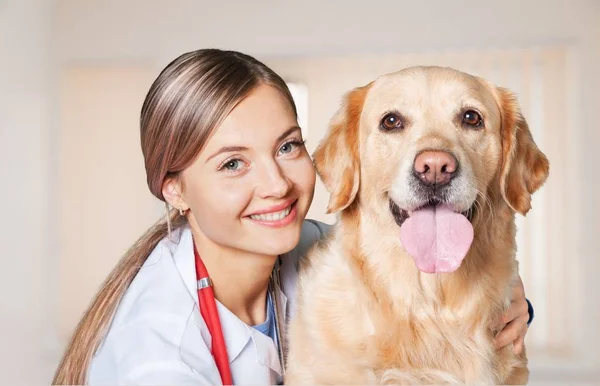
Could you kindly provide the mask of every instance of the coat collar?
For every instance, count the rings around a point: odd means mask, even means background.
[[[199,312],[198,298],[192,234],[190,228],[187,226],[172,232],[168,245],[170,251],[180,276],[184,283]],[[263,339],[268,337],[249,326],[218,301],[217,306],[221,322],[230,364],[236,359],[245,347],[251,341],[259,347],[269,343]],[[271,343],[272,350],[267,349],[259,351],[270,353],[264,358],[256,358],[260,363],[269,367],[281,376],[282,370],[276,349]],[[282,314],[286,316],[287,298],[283,291],[279,288]],[[197,327],[206,328],[204,321],[200,318],[202,324]],[[211,346],[210,340],[206,343]]]

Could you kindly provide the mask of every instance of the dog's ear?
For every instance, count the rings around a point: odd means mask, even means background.
[[[502,119],[501,137],[503,153],[500,180],[500,185],[503,197],[510,207],[517,212],[524,215],[531,209],[531,195],[543,185],[549,174],[549,162],[547,158],[539,149],[533,139],[527,123],[521,112],[516,96],[508,90],[503,88],[497,88],[498,98]]]
[[[330,194],[330,198],[327,209],[327,213],[335,213],[348,207],[355,199],[359,189],[360,181],[359,146],[359,123],[365,97],[370,85],[352,90],[345,95],[342,105],[332,119],[327,133],[324,138],[319,144],[313,155],[314,164],[319,175]]]

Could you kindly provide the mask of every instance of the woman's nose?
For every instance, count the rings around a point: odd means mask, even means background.
[[[275,164],[265,168],[260,183],[259,193],[262,198],[281,198],[286,196],[292,187],[292,183],[282,168],[277,164]]]

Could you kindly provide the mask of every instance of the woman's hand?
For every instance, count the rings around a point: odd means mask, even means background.
[[[523,350],[525,336],[528,330],[529,312],[528,304],[525,296],[523,283],[519,276],[512,290],[511,303],[508,309],[498,322],[497,326],[504,326],[495,339],[495,348],[499,349],[511,343],[514,343],[514,350],[515,354],[520,354]]]

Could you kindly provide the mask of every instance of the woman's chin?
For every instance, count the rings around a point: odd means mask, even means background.
[[[290,229],[280,230],[271,235],[267,234],[262,235],[262,237],[258,237],[254,240],[259,241],[255,245],[256,250],[261,254],[274,256],[287,253],[294,249],[298,244],[300,239],[301,227],[290,227]],[[268,234],[272,232],[264,232]]]
[[[280,255],[287,253],[291,251],[298,245],[299,239],[299,234],[296,236],[282,237],[276,240],[271,239],[267,240],[259,246],[262,254],[275,256]]]

